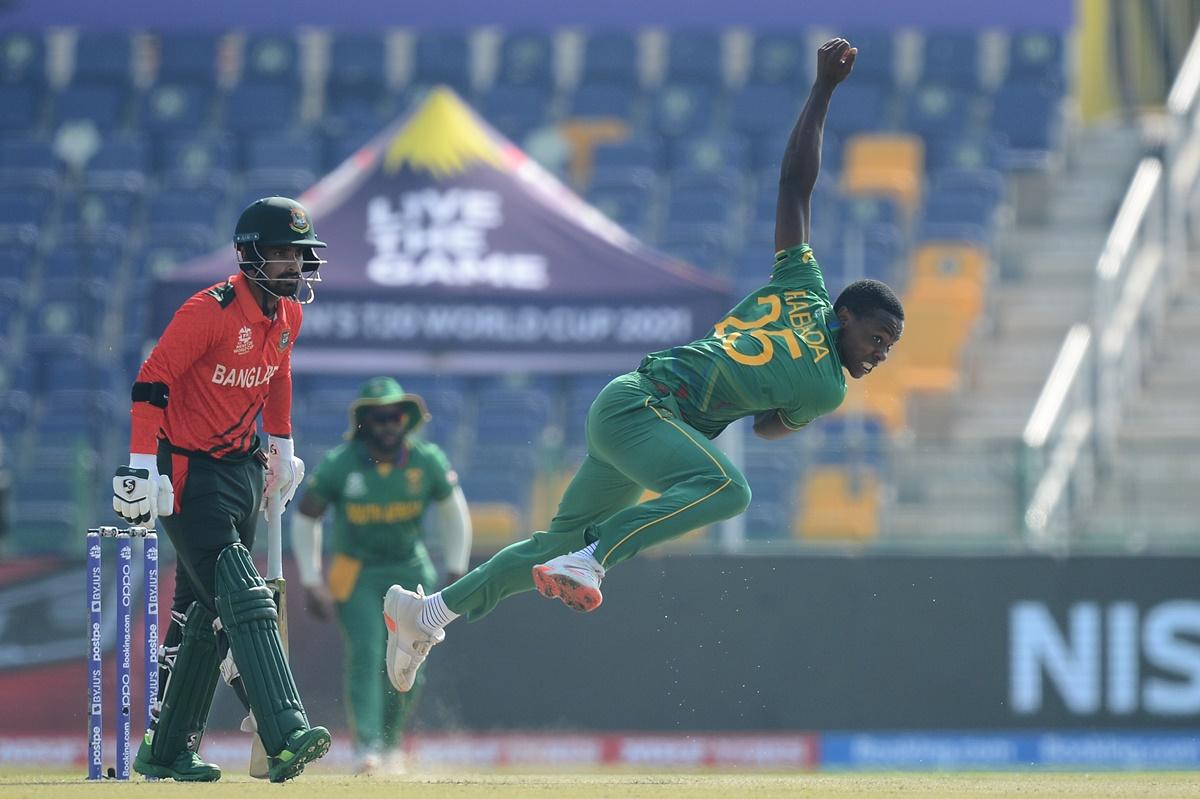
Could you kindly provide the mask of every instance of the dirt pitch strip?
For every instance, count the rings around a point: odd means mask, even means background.
[[[780,799],[787,797],[833,797],[857,799],[943,797],[958,799],[973,797],[1106,797],[1117,799],[1200,796],[1200,773],[1124,773],[838,774],[589,773],[435,774],[364,778],[323,773],[307,775],[280,788],[236,774],[212,784],[149,783],[144,781],[89,783],[76,774],[0,770],[0,795],[6,799],[87,797],[154,798],[173,796],[231,798],[276,795],[275,790],[285,790],[288,799],[322,799],[339,794],[357,799],[653,799]]]

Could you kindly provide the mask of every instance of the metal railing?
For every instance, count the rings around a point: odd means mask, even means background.
[[[1196,33],[1167,100],[1169,124],[1162,160],[1152,157],[1141,160],[1120,207],[1095,268],[1091,322],[1070,329],[1024,430],[1022,442],[1023,523],[1026,542],[1031,548],[1058,553],[1066,552],[1085,512],[1091,507],[1096,480],[1115,456],[1122,415],[1141,389],[1148,359],[1160,341],[1166,303],[1185,281],[1190,239],[1189,220],[1199,217],[1197,185],[1200,180],[1200,33]]]

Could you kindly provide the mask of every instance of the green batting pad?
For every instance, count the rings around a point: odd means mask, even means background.
[[[181,638],[169,632],[160,658],[167,672],[157,723],[149,734],[153,759],[160,764],[171,764],[183,750],[197,751],[205,728],[219,675],[219,657],[213,624],[217,617],[198,602],[193,602],[183,619]],[[173,638],[179,641],[177,650],[169,645]]]
[[[259,735],[268,754],[274,756],[285,748],[287,735],[298,728],[308,728],[308,722],[291,672],[283,653],[278,626],[278,616],[272,593],[257,572],[245,547],[234,543],[219,553],[216,566],[216,601],[222,624],[241,675],[258,728]]]

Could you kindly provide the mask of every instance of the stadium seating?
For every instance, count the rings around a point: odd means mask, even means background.
[[[139,332],[147,317],[149,278],[228,241],[233,218],[246,203],[266,194],[299,193],[382,129],[435,82],[449,84],[470,100],[491,125],[518,144],[531,132],[552,129],[565,141],[573,187],[610,218],[659,249],[752,290],[762,284],[770,270],[780,158],[812,75],[811,30],[758,30],[743,39],[724,30],[676,30],[665,33],[582,31],[577,75],[568,41],[558,33],[512,30],[480,37],[472,30],[330,33],[328,53],[314,61],[296,34],[281,31],[82,35],[74,43],[75,71],[51,85],[46,36],[0,33],[0,339],[30,356],[26,366],[0,365],[0,434],[24,431],[31,442],[63,432],[44,413],[69,392],[122,391],[141,352]],[[903,348],[868,381],[855,381],[833,424],[807,431],[788,470],[772,469],[751,446],[746,463],[755,494],[746,527],[753,540],[868,541],[875,535],[889,480],[881,442],[904,431],[912,394],[951,391],[962,373],[962,350],[984,314],[991,269],[988,246],[1004,217],[1006,180],[1011,171],[1043,167],[1055,144],[1065,79],[1063,37],[1042,31],[1017,31],[1003,40],[1007,56],[992,71],[977,33],[918,31],[919,68],[898,71],[904,35],[875,29],[846,34],[860,49],[853,80],[840,88],[826,127],[821,178],[813,200],[813,239],[831,294],[856,277],[876,277],[901,288],[909,319]],[[584,449],[583,417],[609,374],[510,386],[416,376],[404,385],[425,395],[434,418],[424,435],[444,446],[464,478],[482,548],[509,542],[552,511],[566,469]],[[362,375],[317,376],[297,375],[298,442],[307,459],[339,443]],[[63,151],[59,131],[79,122],[85,155]],[[36,505],[28,510],[50,526],[67,524],[67,514]],[[810,450],[815,444],[843,456],[832,464]],[[777,522],[792,519],[791,537]],[[319,123],[300,113],[322,111]]]

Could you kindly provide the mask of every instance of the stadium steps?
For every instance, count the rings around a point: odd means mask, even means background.
[[[910,463],[896,468],[896,474],[928,475],[929,488],[923,491],[898,491],[885,516],[885,533],[897,536],[936,536],[939,530],[963,543],[1004,548],[1015,545],[1014,534],[1018,521],[1015,456],[1019,439],[1068,326],[1087,317],[1091,306],[1091,275],[1116,210],[1141,151],[1137,131],[1120,127],[1097,127],[1070,135],[1063,170],[1051,176],[1047,217],[1030,223],[1017,214],[1018,224],[999,233],[994,250],[997,271],[989,288],[986,320],[967,352],[963,390],[950,397],[914,397],[909,418],[915,434]]]

